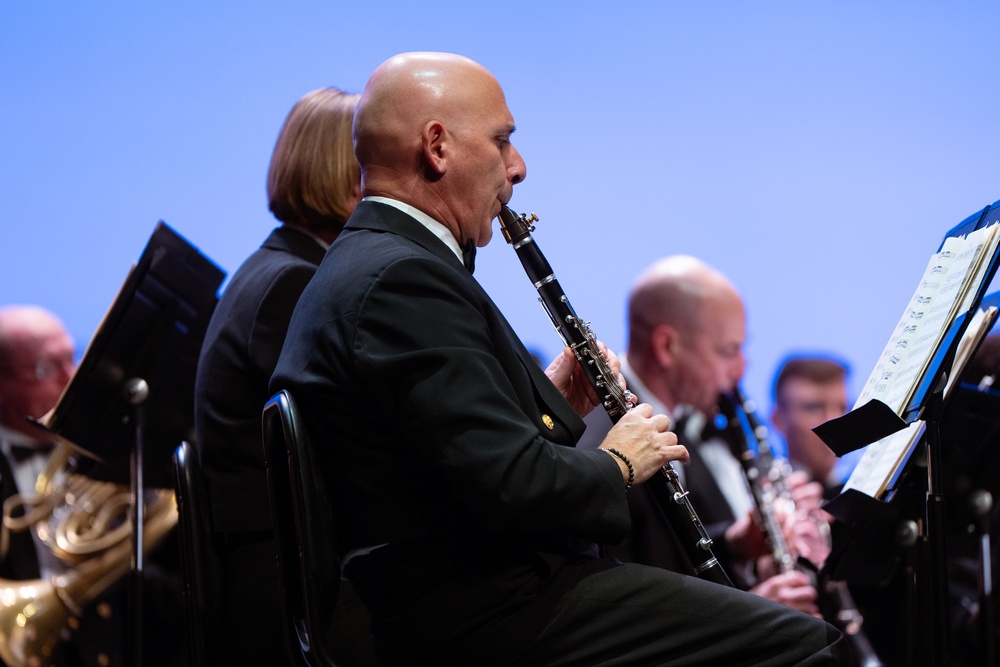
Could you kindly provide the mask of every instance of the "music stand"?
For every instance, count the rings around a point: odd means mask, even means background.
[[[162,478],[154,480],[159,487],[173,487],[170,476],[172,452],[181,441],[193,439],[194,376],[203,339],[225,273],[161,220],[157,225],[137,263],[133,266],[85,352],[78,367],[53,411],[40,422],[55,438],[112,467],[128,462],[131,489],[132,563],[132,633],[134,664],[141,664],[144,477],[146,454],[151,455]]]
[[[919,616],[930,620],[930,626],[919,636],[929,645],[923,655],[937,665],[948,663],[948,592],[943,485],[941,474],[943,468],[940,423],[945,407],[945,388],[950,377],[962,370],[955,367],[956,352],[973,315],[984,302],[984,295],[1000,264],[1000,252],[995,252],[989,259],[982,277],[971,296],[968,310],[956,314],[933,351],[922,375],[917,378],[911,398],[897,413],[886,404],[873,400],[843,416],[813,429],[839,457],[877,441],[921,420],[926,424],[925,433],[914,440],[902,454],[903,459],[886,482],[887,489],[883,497],[890,501],[895,486],[905,468],[910,465],[918,441],[922,437],[927,468],[927,480],[922,541],[921,580],[926,579],[930,586],[921,600],[930,612]],[[834,574],[830,578],[857,581],[878,579],[884,572],[872,575],[872,567],[886,568],[886,559],[867,561],[849,550],[865,535],[894,534],[888,523],[895,519],[895,513],[879,507],[879,500],[850,488],[828,503],[825,509],[848,526],[842,544],[831,552],[825,569]],[[939,251],[951,237],[959,237],[1000,222],[1000,200],[964,220],[946,234]],[[990,295],[990,306],[1000,304],[1000,295]]]

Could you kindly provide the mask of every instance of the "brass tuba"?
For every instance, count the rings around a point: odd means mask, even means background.
[[[66,570],[49,578],[21,581],[0,579],[0,658],[10,667],[45,667],[50,666],[62,633],[72,617],[79,617],[87,605],[128,572],[131,566],[131,526],[127,519],[131,504],[129,489],[120,484],[93,480],[65,469],[72,452],[68,445],[56,445],[36,483],[36,497],[14,496],[4,503],[3,530],[19,531],[34,528],[39,539],[52,554],[66,565]],[[151,550],[165,538],[177,522],[176,500],[172,489],[147,490],[143,531],[144,550]]]

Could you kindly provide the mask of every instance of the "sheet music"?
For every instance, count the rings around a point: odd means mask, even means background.
[[[866,447],[864,453],[842,490],[855,489],[875,498],[879,498],[886,490],[890,481],[895,478],[896,472],[900,465],[914,449],[925,429],[925,423],[921,420],[916,420],[903,429]]]
[[[972,318],[958,346],[952,371],[948,379],[944,392],[945,400],[949,397],[961,374],[972,357],[979,344],[988,334],[996,322],[999,313],[996,307],[992,306],[985,310],[979,309]]]
[[[844,486],[844,490],[853,488],[875,498],[882,496],[897,477],[900,468],[920,441],[926,425],[922,420],[916,420],[903,429],[868,446]],[[992,328],[998,316],[998,309],[992,306],[985,310],[979,309],[971,319],[959,343],[952,369],[944,394],[947,399],[961,373],[979,344]]]
[[[976,289],[982,282],[986,271],[1000,241],[1000,225],[994,224],[961,237],[948,237],[939,251],[932,256],[918,285],[855,404],[855,409],[873,399],[880,400],[898,414],[907,406],[945,332],[959,313],[967,312],[976,295]]]

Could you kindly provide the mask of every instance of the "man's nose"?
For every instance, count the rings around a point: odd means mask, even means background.
[[[513,157],[507,168],[507,174],[509,181],[513,184],[521,183],[526,177],[526,164],[517,149],[512,147],[513,149]]]
[[[746,365],[746,359],[741,351],[730,366],[730,375],[729,379],[734,387],[735,386],[742,381],[745,371]]]

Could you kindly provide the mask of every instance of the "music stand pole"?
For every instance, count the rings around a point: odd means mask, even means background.
[[[130,626],[128,634],[132,658],[132,664],[138,667],[142,665],[143,603],[143,544],[144,510],[143,449],[145,410],[145,402],[149,394],[149,385],[141,378],[134,378],[125,383],[125,399],[133,408],[133,413],[135,440],[130,459],[131,477],[130,506],[131,536],[131,611],[128,622]]]
[[[983,649],[982,654],[983,664],[996,664],[995,629],[995,615],[993,599],[992,563],[990,539],[990,514],[993,508],[993,498],[991,493],[984,489],[978,489],[971,494],[969,502],[975,521],[975,535],[978,541],[977,568],[977,576],[979,609],[977,622]]]
[[[919,543],[921,537],[919,524],[910,518],[899,522],[895,530],[895,542],[902,551],[902,570],[905,575],[905,582],[903,611],[905,632],[904,641],[905,665],[919,665],[916,655],[922,644],[919,638],[928,634],[920,632],[920,613],[919,592],[915,583],[917,570]]]
[[[944,408],[943,390],[947,380],[947,371],[942,371],[938,382],[928,398],[926,406],[925,419],[927,429],[925,443],[927,471],[926,516],[926,562],[929,606],[931,626],[930,631],[932,664],[940,666],[948,665],[950,626],[945,529],[946,521],[943,488],[943,458],[940,426]]]

